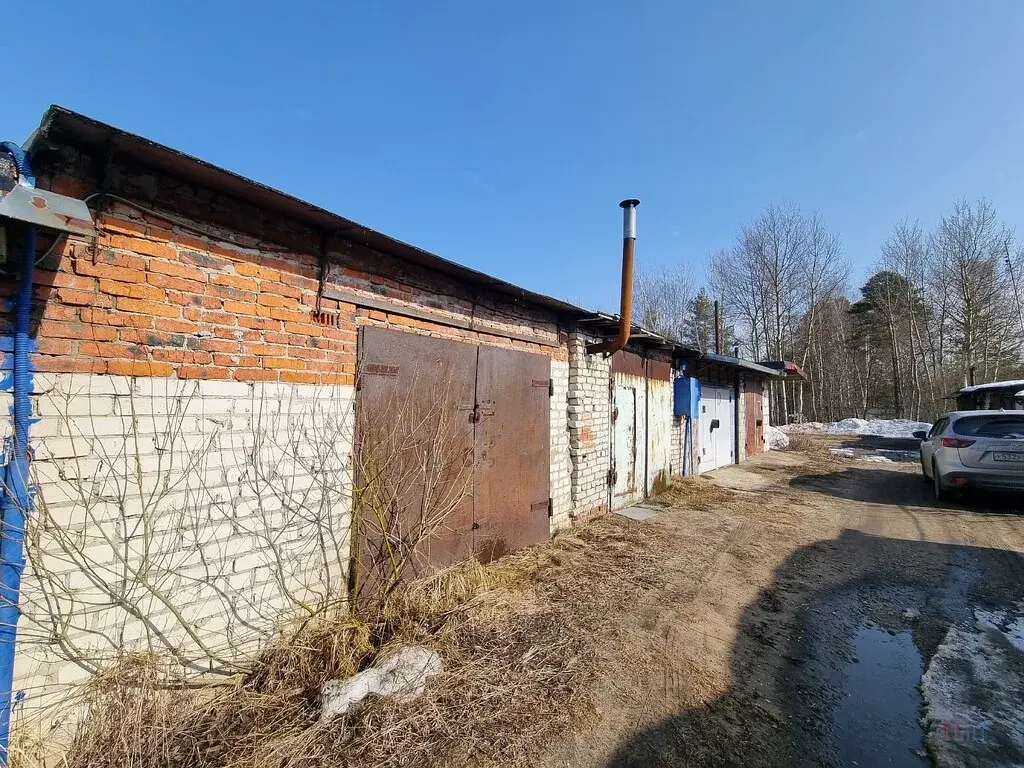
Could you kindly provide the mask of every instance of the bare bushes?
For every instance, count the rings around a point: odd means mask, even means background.
[[[485,567],[471,561],[434,576],[422,575],[452,553],[471,483],[470,421],[440,380],[428,402],[409,403],[395,393],[386,407],[355,415],[349,391],[336,402],[309,394],[296,405],[274,389],[212,405],[202,389],[152,393],[146,380],[111,395],[113,413],[87,414],[99,400],[64,399],[57,437],[70,443],[44,445],[41,510],[31,532],[28,636],[35,645],[89,674],[55,716],[70,726],[57,738],[35,743],[23,717],[12,763],[27,767],[58,759],[67,766],[131,768],[459,764],[487,756],[509,764],[529,764],[530,750],[572,719],[582,699],[590,654],[571,602],[537,600],[536,552]],[[319,693],[324,681],[351,676],[405,644],[425,645],[442,654],[445,670],[412,705],[370,698],[358,712],[321,721]],[[555,547],[553,556],[582,561],[585,555]]]
[[[530,588],[529,569],[512,570],[468,564],[436,577],[405,586],[366,624],[347,614],[324,615],[292,626],[269,648],[249,674],[228,688],[170,690],[160,685],[160,676],[144,673],[128,658],[118,675],[97,676],[87,688],[88,713],[66,758],[69,767],[166,768],[183,765],[208,768],[295,764],[310,766],[393,766],[463,764],[481,756],[510,764],[529,764],[530,747],[569,723],[582,700],[582,683],[589,672],[584,637],[561,612],[566,606],[534,605],[529,611],[490,611],[491,599]],[[431,682],[423,696],[411,705],[384,699],[370,699],[359,712],[324,722],[319,719],[318,687],[326,679],[352,673],[401,643],[426,644],[443,654],[446,670]]]
[[[40,404],[46,430],[35,466],[39,500],[26,540],[29,566],[23,600],[25,615],[21,630],[28,654],[43,646],[42,661],[63,660],[92,675],[122,662],[126,650],[166,657],[178,677],[242,674],[283,615],[314,615],[344,594],[349,548],[349,458],[351,442],[351,395],[342,388],[243,387],[245,396],[219,396],[203,382],[57,377]]]
[[[396,382],[367,382],[364,386],[382,387],[372,406],[358,409],[356,419],[357,448],[355,459],[353,505],[357,543],[351,579],[352,589],[361,610],[387,600],[406,581],[433,572],[459,539],[468,540],[470,531],[457,529],[458,522],[472,517],[472,449],[470,421],[453,394],[449,376],[438,376],[426,397],[414,399],[407,393],[420,391],[416,385],[399,388]],[[441,558],[433,556],[431,547],[440,549]]]

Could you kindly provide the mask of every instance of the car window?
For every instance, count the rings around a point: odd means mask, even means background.
[[[928,438],[933,437],[941,433],[944,429],[949,420],[946,418],[941,418],[934,424],[931,430],[928,434]]]
[[[1024,415],[1019,416],[1009,415],[1000,415],[996,416],[969,416],[959,419],[955,425],[955,431],[959,434],[968,436],[1015,439],[1024,439]]]

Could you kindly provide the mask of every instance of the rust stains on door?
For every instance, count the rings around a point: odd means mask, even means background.
[[[764,451],[763,428],[763,407],[762,380],[748,376],[744,382],[745,432],[745,449],[747,458]]]
[[[356,567],[369,573],[372,560],[394,558],[396,549],[407,555],[409,566],[404,581],[475,555],[484,562],[549,537],[550,359],[545,356],[496,347],[482,346],[367,326],[360,331],[357,388]],[[440,507],[451,509],[411,551],[406,551],[417,529],[430,524],[431,510]],[[370,498],[359,491],[390,481],[393,490]]]
[[[613,410],[612,415],[612,465],[610,478],[612,508],[616,509],[631,505],[666,489],[670,483],[672,411],[672,367],[669,361],[645,357],[623,349],[611,357]]]
[[[477,367],[476,400],[479,415],[476,423],[474,477],[476,524],[474,550],[481,561],[486,562],[527,545],[546,540],[549,534],[550,422],[549,392],[550,360],[545,356],[497,347],[480,346]]]
[[[401,581],[412,579],[472,555],[473,501],[472,495],[473,415],[475,400],[476,347],[464,344],[367,326],[360,331],[357,386],[355,496],[356,568],[367,577],[357,586],[376,592],[393,572],[372,563],[399,563],[403,568]]]

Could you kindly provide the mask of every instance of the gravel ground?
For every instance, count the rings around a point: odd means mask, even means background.
[[[612,515],[599,523],[643,531],[643,565],[631,580],[630,552],[615,563],[616,575],[602,586],[619,594],[593,636],[600,661],[590,712],[537,759],[545,766],[814,765],[927,765],[931,758],[948,765],[940,742],[943,723],[925,722],[918,682],[952,628],[969,626],[976,610],[1006,610],[1024,597],[1024,518],[1019,499],[973,499],[935,507],[913,461],[871,464],[829,455],[829,448],[843,447],[842,438],[820,437],[802,452],[772,452],[699,481],[686,481],[659,498],[659,516],[641,523]],[[1024,761],[1009,739],[999,741],[994,718],[985,732],[990,739],[976,756],[987,765]],[[968,726],[986,715],[982,709],[961,713]],[[970,765],[972,744],[960,743],[957,749]]]

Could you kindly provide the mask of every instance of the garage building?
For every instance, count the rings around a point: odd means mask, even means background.
[[[636,326],[628,346],[608,358],[586,348],[614,336],[619,320],[531,292],[431,254],[248,179],[68,110],[52,107],[28,146],[38,188],[89,201],[96,226],[95,236],[59,236],[41,230],[33,256],[34,474],[41,527],[24,581],[16,680],[26,690],[43,691],[89,675],[81,661],[160,637],[187,668],[252,650],[286,613],[346,591],[370,547],[394,544],[373,527],[372,514],[393,515],[406,532],[423,523],[424,499],[450,507],[443,523],[409,553],[413,575],[473,556],[485,561],[541,540],[576,520],[635,503],[667,487],[674,475],[699,473],[763,450],[763,381],[773,372],[734,358],[703,355]],[[371,486],[372,460],[364,451],[366,430],[435,412],[437,402],[454,415],[445,442],[448,467],[464,467],[465,492],[437,501],[438,484],[405,456],[401,489]],[[4,219],[7,295],[17,282],[24,227]],[[186,610],[167,604],[167,594],[187,599]],[[683,401],[678,380],[697,381]]]

